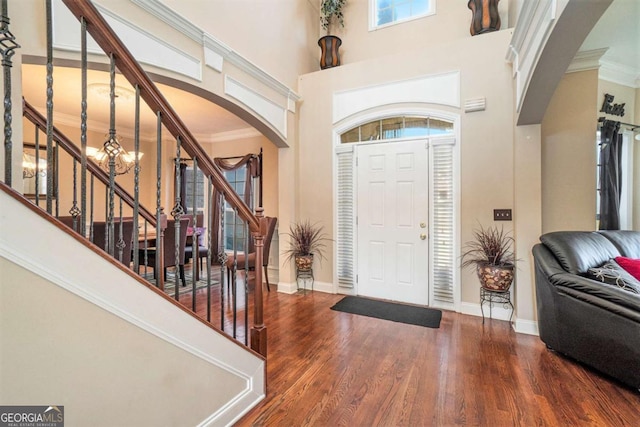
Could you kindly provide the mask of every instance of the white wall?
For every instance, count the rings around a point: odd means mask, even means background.
[[[185,312],[169,299],[130,276],[105,258],[7,194],[0,192],[0,272],[0,361],[0,403],[5,404],[26,404],[45,403],[65,405],[68,425],[226,425],[239,417],[265,395],[265,360]]]

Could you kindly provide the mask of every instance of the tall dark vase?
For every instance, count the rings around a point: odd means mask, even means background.
[[[472,12],[472,19],[470,28],[470,32],[472,36],[488,32],[499,30],[501,22],[498,10],[498,4],[499,0],[468,0],[468,7]]]
[[[320,67],[323,69],[335,67],[340,65],[340,58],[338,50],[342,42],[340,38],[332,35],[324,36],[318,40],[318,44],[321,49]]]

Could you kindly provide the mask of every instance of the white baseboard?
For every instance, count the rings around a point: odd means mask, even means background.
[[[296,283],[278,282],[277,289],[278,292],[288,294],[294,294],[297,292],[297,288]]]
[[[482,310],[479,303],[474,303],[462,302],[460,305],[460,313],[465,314],[481,317],[484,309],[484,315],[485,319],[493,318],[492,319],[508,321],[511,314],[511,309],[506,309],[501,306],[494,305],[490,310],[489,304],[485,303]],[[515,316],[514,315],[511,320],[514,320]]]
[[[312,289],[310,280],[306,280],[304,284],[302,279],[297,282],[299,283],[293,282],[294,283],[280,282],[278,284],[278,292],[289,294],[294,294],[300,291],[304,291],[306,286],[306,291],[311,291]],[[313,284],[313,291],[317,291],[327,293],[335,293],[334,288],[332,283],[316,281]]]
[[[514,328],[515,332],[525,334],[538,336],[539,334],[538,326],[537,322],[532,320],[516,319],[514,324]]]

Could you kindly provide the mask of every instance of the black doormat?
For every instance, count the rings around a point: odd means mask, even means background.
[[[439,328],[442,312],[439,310],[396,303],[387,302],[352,296],[347,296],[330,308],[333,310],[356,314],[403,323],[416,325],[433,328]]]

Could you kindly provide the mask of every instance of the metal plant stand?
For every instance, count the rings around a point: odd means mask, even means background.
[[[485,317],[483,307],[484,303],[487,302],[489,303],[489,318],[492,318],[492,309],[493,303],[502,304],[506,310],[509,306],[511,309],[511,314],[510,312],[509,322],[511,322],[514,310],[514,307],[511,301],[510,294],[510,290],[503,291],[486,289],[481,287],[480,290],[480,306],[482,314],[484,324]]]
[[[311,282],[311,291],[313,291],[314,280],[313,269],[305,269],[303,270],[296,268],[296,278],[297,288],[298,292],[301,289],[299,280],[302,280],[303,288],[305,295],[307,288],[306,283],[310,278]]]

